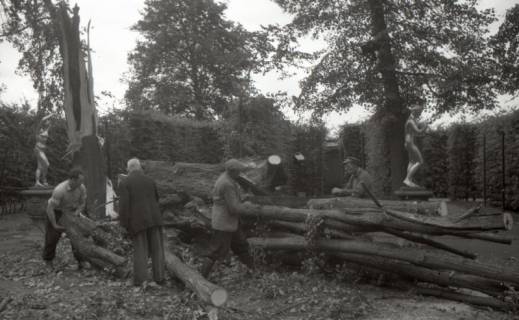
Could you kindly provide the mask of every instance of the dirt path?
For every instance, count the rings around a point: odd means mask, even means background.
[[[0,217],[0,301],[8,296],[13,299],[0,314],[0,319],[169,319],[207,319],[204,307],[199,304],[189,291],[183,289],[174,280],[170,280],[167,286],[156,288],[134,288],[129,281],[121,281],[97,270],[74,270],[68,239],[62,239],[58,247],[54,270],[48,269],[40,259],[43,234],[41,226],[36,226],[24,213]],[[344,272],[342,278],[318,273],[289,271],[277,272],[267,268],[251,276],[246,274],[242,267],[232,259],[227,265],[220,265],[211,279],[226,288],[232,296],[227,307],[219,311],[219,319],[278,319],[283,320],[316,319],[422,320],[445,319],[513,319],[513,315],[475,308],[464,304],[431,298],[420,297],[411,292],[400,291],[371,285],[369,281],[360,279],[354,271]]]

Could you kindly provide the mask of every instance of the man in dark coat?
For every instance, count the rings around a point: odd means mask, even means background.
[[[249,252],[249,247],[244,234],[240,228],[240,212],[243,211],[240,192],[236,179],[240,173],[245,169],[245,165],[236,159],[230,159],[225,164],[225,171],[219,177],[215,183],[213,191],[213,201],[211,222],[213,234],[209,249],[205,256],[205,260],[201,268],[201,273],[204,277],[208,276],[216,260],[224,259],[230,250],[234,252],[242,263],[246,265],[249,269],[253,269],[253,259]]]
[[[134,158],[129,160],[127,166],[128,176],[122,180],[119,186],[119,215],[120,223],[128,232],[133,241],[134,249],[133,271],[134,285],[138,286],[148,279],[147,265],[149,249],[152,261],[153,279],[157,284],[163,284],[165,275],[164,264],[165,264],[164,253],[162,225],[162,216],[159,208],[157,187],[154,181],[143,173],[139,159]]]

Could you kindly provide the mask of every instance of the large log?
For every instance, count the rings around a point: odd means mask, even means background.
[[[330,239],[324,240],[314,240],[311,244],[304,239],[296,238],[273,239],[259,238],[250,238],[248,240],[251,246],[267,249],[288,250],[296,250],[319,249],[331,252],[339,252],[371,255],[403,261],[427,268],[441,270],[451,270],[517,285],[519,284],[519,272],[513,268],[502,266],[496,266],[462,258],[443,255],[427,251],[422,248],[398,248],[381,244],[359,241]]]
[[[125,272],[127,259],[103,247],[96,245],[94,241],[91,237],[86,236],[84,231],[77,226],[82,224],[78,222],[82,219],[69,214],[63,214],[60,219],[59,223],[65,227],[66,231],[65,231],[71,242],[72,246],[76,249],[80,256],[93,264],[97,266],[103,267],[111,266],[115,268],[118,275],[125,275],[129,272]]]
[[[195,292],[200,299],[205,302],[213,305],[219,307],[225,304],[228,298],[228,294],[226,290],[208,281],[198,272],[189,267],[185,264],[177,257],[168,250],[165,250],[166,267],[169,272],[178,278],[188,287]]]
[[[462,232],[466,237],[468,232],[477,232],[491,230],[504,230],[508,227],[502,216],[496,215],[493,216],[475,217],[455,223],[450,223],[446,217],[435,217],[435,219],[428,220],[427,224],[414,221],[409,221],[391,217],[381,212],[366,212],[362,214],[353,213],[348,210],[343,209],[331,210],[320,210],[302,209],[271,206],[263,206],[250,203],[244,203],[242,213],[245,217],[269,219],[297,222],[303,222],[310,218],[321,218],[339,221],[343,223],[373,231],[383,231],[388,228],[396,230],[426,234],[443,235],[457,235]],[[450,226],[445,229],[445,225]]]
[[[498,281],[491,280],[477,276],[467,275],[449,271],[433,270],[418,266],[409,263],[396,260],[360,254],[342,253],[336,253],[333,255],[348,262],[352,262],[360,266],[374,268],[386,272],[396,274],[403,277],[422,282],[432,283],[440,286],[447,287],[465,288],[481,292],[496,297],[502,296],[506,288]]]
[[[386,200],[380,200],[380,203],[386,208],[420,214],[430,216],[448,216],[447,204],[443,201],[439,202],[419,201],[408,201]],[[350,197],[336,197],[334,198],[322,198],[310,199],[307,203],[307,207],[311,209],[347,209],[352,210],[365,208],[368,211],[372,211],[379,208],[373,201],[369,199]]]
[[[430,296],[467,303],[479,306],[490,307],[499,310],[507,311],[514,310],[514,306],[510,303],[505,302],[492,297],[476,296],[448,290],[436,288],[428,288],[418,287],[414,289],[416,293],[427,296]]]

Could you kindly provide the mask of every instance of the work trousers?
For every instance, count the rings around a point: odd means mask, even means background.
[[[209,260],[204,263],[201,271],[204,276],[208,275],[215,261],[222,260],[226,257],[230,250],[235,253],[240,261],[249,268],[253,270],[253,259],[249,251],[249,246],[244,233],[243,233],[239,227],[237,231],[232,232],[217,230],[213,230],[213,233],[209,249],[205,255]]]
[[[43,251],[42,256],[43,260],[50,261],[54,259],[57,245],[61,237],[62,232],[55,229],[50,222],[49,218],[45,215],[46,219],[45,226],[45,239]],[[84,260],[74,247],[72,245],[72,251],[74,256],[79,263]],[[58,222],[62,216],[63,212],[59,210],[54,210],[56,221]]]
[[[155,282],[160,284],[164,282],[165,276],[165,264],[163,238],[163,234],[162,227],[151,227],[136,234],[133,238],[134,251],[133,266],[133,273],[134,285],[138,286],[148,279],[148,257],[151,256],[152,264],[153,279]]]

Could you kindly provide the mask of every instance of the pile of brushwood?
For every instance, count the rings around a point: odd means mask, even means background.
[[[243,225],[249,236],[248,240],[254,251],[261,251],[264,256],[273,255],[291,257],[307,257],[313,255],[325,255],[330,261],[351,263],[382,272],[395,274],[406,280],[407,288],[412,288],[419,294],[430,295],[503,310],[516,310],[518,296],[515,290],[519,285],[519,272],[516,268],[481,262],[474,253],[440,242],[443,236],[475,239],[502,244],[511,244],[512,238],[506,232],[514,225],[510,213],[490,212],[475,207],[458,216],[446,215],[420,214],[419,210],[406,210],[406,204],[401,201],[360,200],[348,198],[320,199],[312,200],[306,205],[289,197],[260,196],[251,198],[244,203],[242,209]],[[210,186],[222,170],[221,166],[202,164],[171,164],[147,161],[145,165],[147,173],[155,179],[161,189],[161,195],[167,228],[182,242],[193,242],[208,236],[210,232]],[[120,277],[128,276],[129,247],[117,223],[98,223],[84,218],[66,216],[63,221],[68,237],[81,254],[94,265],[113,272]],[[228,296],[226,290],[203,278],[196,269],[187,265],[169,247],[166,251],[167,270],[183,282],[204,302],[217,307],[225,304]],[[414,204],[414,208],[432,208],[438,205]],[[197,184],[190,183],[189,176],[198,179]],[[201,187],[197,190],[193,189],[194,184]]]

